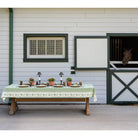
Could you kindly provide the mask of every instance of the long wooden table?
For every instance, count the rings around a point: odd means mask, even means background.
[[[90,115],[89,103],[89,99],[90,97],[94,97],[94,101],[98,101],[97,100],[94,88],[93,86],[89,84],[81,86],[82,87],[73,88],[69,87],[57,88],[51,87],[37,88],[35,85],[34,87],[20,88],[19,89],[18,84],[13,84],[4,88],[1,99],[2,98],[4,102],[6,98],[12,98],[12,101],[9,113],[9,115],[13,115],[18,109],[18,105],[17,102],[86,102],[86,108],[85,106],[86,115]]]

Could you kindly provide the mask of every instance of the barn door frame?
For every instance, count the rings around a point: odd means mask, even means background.
[[[138,95],[128,86],[132,86],[130,85],[134,83],[133,82],[138,79],[138,75],[135,77],[127,84],[121,79],[116,75],[115,76],[115,72],[138,72],[138,69],[132,70],[134,69],[124,70],[121,69],[121,70],[110,69],[110,37],[113,36],[122,36],[127,37],[134,36],[138,36],[138,33],[107,33],[107,38],[108,44],[107,42],[108,46],[107,45],[108,49],[108,63],[107,78],[107,104],[134,104],[136,103],[137,105],[138,101],[116,101],[114,100],[118,97],[127,89],[132,93],[138,98]],[[114,75],[117,80],[123,85],[124,85],[124,88],[121,90],[120,91],[113,99],[112,96],[112,75]]]

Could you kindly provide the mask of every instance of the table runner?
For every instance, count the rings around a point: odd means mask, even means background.
[[[18,84],[13,84],[4,88],[2,94],[1,98],[2,98],[4,102],[6,98],[81,98],[94,97],[94,102],[98,101],[97,100],[94,87],[90,84],[85,84],[80,87],[68,87],[66,86],[61,88],[49,87],[38,88],[35,86],[24,88],[20,88],[19,89]]]

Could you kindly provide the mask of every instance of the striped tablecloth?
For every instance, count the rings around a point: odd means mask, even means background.
[[[38,88],[35,86],[24,88],[22,88],[18,87],[18,84],[13,84],[4,88],[2,94],[1,98],[2,98],[4,102],[6,98],[83,98],[94,97],[94,102],[98,101],[97,100],[95,90],[93,86],[94,85],[89,84],[85,84],[80,87],[68,87],[66,86],[61,88],[49,87]]]

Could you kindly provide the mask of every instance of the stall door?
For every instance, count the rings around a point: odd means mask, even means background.
[[[125,71],[127,70],[121,71],[123,70],[119,71],[113,71],[113,70],[109,72],[110,76],[109,81],[110,93],[109,98],[110,96],[109,101],[109,103],[125,104],[126,103],[138,103],[138,71]]]

